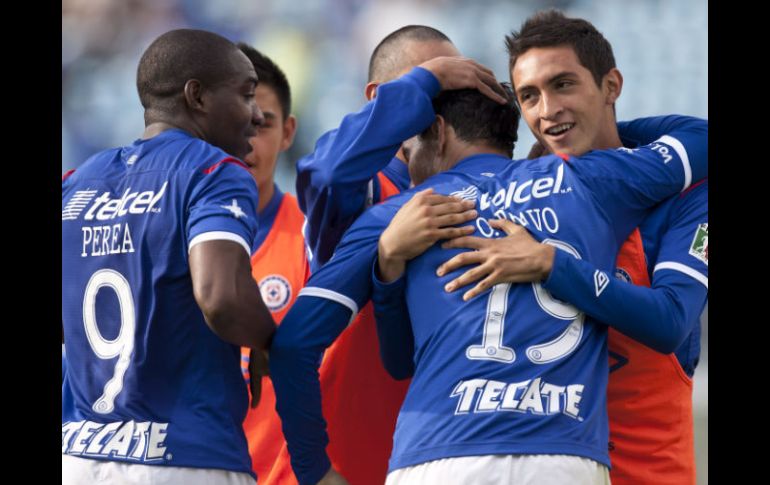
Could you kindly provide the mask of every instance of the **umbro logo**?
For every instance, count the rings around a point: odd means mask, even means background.
[[[594,280],[596,297],[598,298],[604,290],[608,285],[610,280],[608,276],[603,272],[596,270],[594,274]]]

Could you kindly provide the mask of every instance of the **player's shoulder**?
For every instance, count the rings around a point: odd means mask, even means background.
[[[684,204],[693,201],[708,201],[708,178],[707,178],[693,184],[681,193],[677,198],[680,204]]]
[[[672,223],[677,220],[681,220],[694,217],[700,218],[707,217],[708,211],[708,178],[697,182],[679,194],[673,196],[662,203],[661,206],[667,206],[667,214]]]
[[[92,155],[83,162],[77,169],[73,171],[61,181],[72,183],[85,178],[91,178],[95,176],[100,178],[104,176],[105,171],[119,156],[122,148],[111,148],[103,150]]]

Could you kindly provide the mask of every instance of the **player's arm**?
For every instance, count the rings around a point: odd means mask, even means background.
[[[378,273],[376,261],[373,268],[373,290],[372,299],[379,345],[381,362],[384,368],[393,379],[402,380],[411,377],[414,373],[414,337],[405,296],[405,274],[390,282],[383,282]]]
[[[345,117],[339,128],[325,134],[318,141],[313,152],[298,162],[297,192],[300,207],[307,217],[306,238],[313,257],[312,266],[317,269],[329,259],[342,234],[365,209],[369,183],[395,156],[402,142],[426,129],[434,121],[435,115],[432,106],[432,98],[442,89],[475,88],[500,102],[505,102],[502,91],[490,70],[470,59],[442,57],[430,60],[401,77],[378,87],[377,96],[358,112]]]
[[[190,249],[189,260],[194,296],[204,315],[206,321],[214,333],[227,342],[237,345],[253,348],[266,348],[275,329],[273,318],[262,300],[259,289],[251,275],[248,255],[240,244],[226,240],[214,240],[197,244]]]
[[[618,241],[623,241],[641,221],[649,209],[662,200],[685,190],[694,182],[706,178],[708,169],[708,121],[682,115],[666,125],[667,133],[649,133],[648,136],[660,135],[655,141],[635,149],[622,148],[610,150],[598,150],[589,152],[566,163],[569,170],[580,178],[589,188],[592,196],[615,231]]]
[[[275,327],[272,317],[262,301],[260,292],[252,277],[249,259],[251,244],[257,231],[256,204],[258,197],[256,185],[245,169],[228,157],[220,161],[212,161],[193,174],[190,184],[190,194],[186,209],[188,213],[186,231],[188,259],[195,299],[212,331],[224,340],[235,345],[266,349]]]
[[[658,263],[654,271],[651,288],[639,286],[614,278],[587,261],[577,259],[566,253],[537,242],[525,229],[508,221],[492,221],[491,225],[506,232],[509,236],[501,239],[461,238],[446,243],[447,247],[478,249],[454,257],[438,269],[442,275],[470,264],[479,264],[448,283],[448,291],[454,291],[485,277],[463,296],[467,299],[500,282],[544,281],[543,286],[557,298],[573,304],[586,313],[657,351],[664,353],[673,352],[691,332],[705,304],[708,290],[708,267],[701,259],[702,253],[693,256],[695,242],[704,230],[701,225],[708,223],[708,184],[702,184],[683,196],[670,215],[672,222],[660,244]],[[605,281],[606,285],[597,292],[597,281]]]
[[[326,453],[328,438],[321,405],[321,393],[318,370],[323,353],[355,317],[361,307],[371,296],[371,268],[374,261],[378,236],[383,227],[368,217],[369,212],[362,216],[344,237],[333,258],[312,276],[281,323],[271,345],[269,365],[276,396],[276,409],[280,415],[293,469],[300,484],[315,484],[330,470],[330,461]]]
[[[357,112],[346,116],[339,127],[325,134],[318,140],[312,153],[297,162],[297,194],[300,207],[307,218],[304,234],[312,255],[311,268],[313,272],[328,261],[344,233],[365,209],[369,183],[395,156],[402,142],[429,126],[435,118],[431,100],[441,89],[436,77],[424,69],[417,68],[400,78],[379,86],[376,97]]]
[[[576,259],[562,251],[556,251],[552,272],[542,285],[556,297],[572,303],[590,315],[657,351],[667,353],[674,352],[691,332],[703,309],[708,295],[708,274],[707,257],[697,245],[707,235],[708,213],[708,187],[706,182],[680,197],[670,215],[670,225],[661,239],[656,265],[653,271],[651,287],[637,286],[613,277],[611,273],[603,272],[586,261]],[[601,291],[597,291],[596,278],[607,282]]]
[[[378,244],[377,260],[373,268],[373,292],[372,299],[377,327],[381,359],[386,370],[394,379],[405,379],[414,373],[413,357],[414,341],[404,294],[404,271],[408,261],[421,254],[438,241],[473,233],[473,226],[454,227],[477,217],[473,202],[436,193],[430,188],[415,194],[396,214],[380,237]]]
[[[627,121],[622,121],[617,123],[618,132],[624,146],[629,147],[636,147],[652,143],[665,134],[670,134],[675,132],[685,126],[690,122],[691,117],[680,115],[663,115],[661,116],[645,117]]]

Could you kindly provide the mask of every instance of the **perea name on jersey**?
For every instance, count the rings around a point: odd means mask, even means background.
[[[122,197],[116,198],[110,198],[111,192],[107,190],[94,199],[97,190],[81,190],[76,192],[62,211],[62,221],[77,220],[82,212],[87,209],[82,219],[86,221],[109,221],[128,214],[140,215],[152,212],[160,212],[160,208],[155,207],[165,193],[168,185],[166,180],[157,192],[152,190],[132,192],[130,187],[126,189]],[[135,251],[131,234],[129,223],[81,227],[82,235],[82,244],[81,257],[131,253]]]
[[[62,453],[107,458],[115,456],[135,460],[139,462],[156,462],[162,460],[169,460],[173,458],[170,453],[166,454],[165,440],[168,423],[146,422],[136,422],[132,420],[107,423],[98,423],[90,421],[67,422],[62,424]]]
[[[585,386],[583,384],[557,385],[543,381],[541,377],[520,382],[509,383],[479,378],[460,381],[455,387],[450,396],[458,399],[455,415],[474,413],[481,413],[501,411],[508,411],[544,415],[563,414],[581,421],[579,406]]]

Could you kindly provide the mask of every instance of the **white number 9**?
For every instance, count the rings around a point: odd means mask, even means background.
[[[93,351],[101,359],[111,359],[118,356],[112,378],[105,384],[102,396],[97,399],[91,408],[96,412],[102,414],[111,413],[114,409],[114,401],[123,388],[123,380],[130,361],[134,346],[135,321],[135,310],[133,297],[129,283],[121,273],[110,269],[103,269],[94,273],[87,284],[84,294],[83,309],[83,317],[86,335]],[[108,287],[115,291],[120,307],[120,328],[118,336],[113,340],[106,340],[100,332],[96,320],[96,295],[102,287]]]

